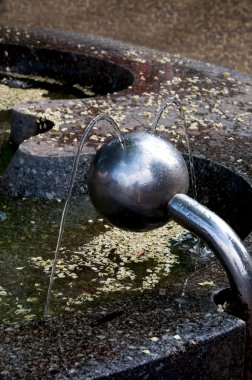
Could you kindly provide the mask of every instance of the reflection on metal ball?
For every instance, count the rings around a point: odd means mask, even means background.
[[[156,135],[144,132],[132,132],[123,135],[123,144],[116,137],[105,143],[96,154],[90,166],[88,174],[88,189],[91,200],[97,210],[108,222],[122,229],[134,231],[146,231],[165,225],[169,219],[167,204],[176,193],[186,193],[189,185],[189,178],[187,168],[183,158],[179,151],[169,142]]]

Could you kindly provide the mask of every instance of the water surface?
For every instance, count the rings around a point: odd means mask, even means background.
[[[177,281],[178,277],[186,278],[189,273],[202,265],[208,265],[209,255],[203,260],[195,254],[193,258],[187,253],[194,250],[195,239],[176,224],[172,222],[161,228],[144,234],[130,233],[111,227],[97,215],[88,198],[82,198],[72,200],[67,220],[54,283],[51,312],[57,314],[82,309],[94,304],[126,297],[156,288],[161,289],[170,281]],[[37,318],[43,316],[51,267],[57,240],[60,220],[64,202],[14,198],[0,193],[0,322]],[[71,93],[63,94],[58,87],[56,92],[47,84],[42,88],[21,78],[4,77],[0,86],[0,169],[2,174],[13,153],[8,141],[10,129],[11,109],[17,101],[34,100],[46,98],[63,98],[76,96]],[[38,79],[37,84],[42,84]]]

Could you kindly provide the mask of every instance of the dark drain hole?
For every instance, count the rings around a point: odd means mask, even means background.
[[[212,296],[212,299],[215,304],[222,307],[222,311],[235,316],[239,317],[240,314],[239,309],[239,304],[235,297],[230,288],[225,288],[221,290],[214,292]]]
[[[123,312],[124,311],[116,311],[111,313],[110,313],[98,319],[91,324],[92,327],[97,326],[102,324],[107,323],[115,319],[120,316],[122,316]]]

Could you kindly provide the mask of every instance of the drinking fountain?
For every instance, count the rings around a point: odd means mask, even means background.
[[[188,189],[189,179],[186,165],[181,154],[171,143],[152,133],[142,132],[131,132],[123,134],[121,140],[115,137],[106,142],[97,152],[90,166],[88,174],[88,189],[91,200],[97,210],[105,220],[115,226],[129,231],[142,232],[160,227],[172,219],[203,239],[214,252],[225,270],[230,281],[231,291],[235,301],[239,316],[246,322],[247,330],[246,365],[249,366],[249,359],[251,355],[252,323],[252,260],[239,238],[229,225],[214,213],[193,199],[186,195]],[[252,378],[252,374],[249,368],[246,368],[248,380]]]
[[[101,113],[90,121],[82,136],[74,161],[68,194],[62,214],[59,234],[52,267],[45,308],[45,316],[49,315],[51,295],[65,223],[82,149],[92,128],[102,119],[106,120],[114,129],[117,136],[108,140],[99,148],[91,161],[87,175],[88,194],[97,212],[109,223],[118,228],[133,232],[146,232],[163,226],[171,220],[173,220],[195,234],[207,244],[219,260],[229,279],[231,291],[231,297],[235,307],[234,314],[246,322],[245,375],[244,380],[251,380],[252,376],[250,360],[252,353],[252,259],[238,236],[230,226],[216,214],[187,195],[189,184],[189,175],[186,163],[181,153],[171,142],[155,134],[155,126],[167,104],[176,104],[184,121],[184,127],[186,133],[186,123],[182,107],[179,101],[170,101],[165,101],[150,132],[143,131],[121,133],[116,121],[107,114]],[[192,157],[189,156],[191,173],[191,178],[194,173]]]
[[[230,77],[222,83],[227,74],[223,69],[201,64],[197,62],[171,58],[155,51],[145,53],[114,42],[104,42],[91,37],[86,41],[83,37],[49,32],[14,32],[7,30],[0,42],[3,50],[3,70],[22,72],[29,69],[31,74],[54,76],[78,83],[84,76],[90,85],[94,79],[96,91],[101,95],[116,90],[123,90],[124,94],[109,95],[104,102],[102,96],[86,105],[82,101],[38,104],[20,105],[14,109],[15,122],[12,128],[12,136],[18,144],[25,147],[25,157],[16,155],[5,179],[6,187],[10,193],[25,196],[23,189],[33,196],[31,189],[37,189],[33,182],[39,179],[39,194],[55,194],[50,191],[57,187],[57,198],[64,198],[68,183],[71,155],[60,160],[64,145],[48,158],[49,168],[44,162],[32,160],[38,155],[27,154],[30,142],[22,143],[23,139],[27,139],[38,132],[39,121],[36,112],[61,110],[61,119],[74,117],[72,125],[76,128],[80,119],[86,122],[99,111],[115,113],[118,107],[125,117],[125,126],[132,130],[146,124],[157,103],[172,90],[184,98],[184,86],[189,91],[185,98],[189,101],[195,99],[195,81],[199,83],[197,96],[203,105],[219,104],[220,100],[229,114],[227,122],[222,124],[235,130],[235,138],[246,132],[237,127],[238,114],[249,109],[250,93],[244,90],[245,83],[250,83],[247,77],[232,73]],[[247,328],[246,357],[246,379],[251,379],[251,285],[251,258],[234,231],[214,213],[186,195],[188,188],[188,174],[182,156],[169,142],[154,134],[154,130],[149,133],[127,133],[104,144],[90,165],[88,185],[91,198],[98,211],[111,223],[121,228],[140,232],[160,227],[172,219],[198,235],[212,248],[228,275],[235,307],[233,314],[245,320]],[[58,355],[62,355],[62,347],[67,353],[63,358],[64,365],[81,348],[82,341],[87,341],[76,335],[73,346],[61,344],[62,332],[68,329],[57,326],[59,319],[50,319],[31,322],[20,326],[25,342],[12,337],[13,328],[2,328],[2,344],[4,348],[1,356],[2,368],[11,362],[20,377],[20,361],[12,362],[12,353],[20,354],[27,376],[43,367],[47,377],[48,369],[43,361],[45,354],[49,357],[48,331],[46,325],[59,335],[60,349]],[[204,366],[198,352],[205,352],[200,343],[196,352],[189,349],[183,367],[181,356],[177,355],[178,366],[181,372],[191,364],[191,357],[195,359],[203,372],[211,366],[221,375],[220,367],[225,365],[228,373],[234,376],[232,364],[241,372],[243,359],[244,323],[231,316],[234,325],[240,324],[240,344],[233,331],[228,331],[228,318],[217,312],[214,320],[215,326],[210,328],[206,321],[210,319],[208,311],[205,319],[199,322],[208,331],[221,330],[223,341],[207,336],[210,352]],[[219,161],[226,162],[232,158],[242,162],[244,157],[239,155],[241,151],[246,151],[246,134],[242,139],[243,146],[234,154],[229,139],[234,139],[232,134],[221,138],[215,129],[215,135],[208,136],[208,131],[200,134],[197,155],[212,158],[224,141],[228,155]],[[243,217],[244,209],[234,202],[230,190],[223,209],[231,208],[230,214],[236,215],[237,209],[248,234],[251,229],[250,222]],[[54,168],[64,167],[64,174],[55,186],[54,176],[47,176]],[[219,114],[214,118],[208,107],[204,112],[200,105],[198,110],[204,113],[201,120],[219,121]],[[213,186],[208,174],[203,176],[207,183],[200,190],[201,194]],[[171,350],[174,354],[174,347],[179,341],[183,352],[187,350],[185,342],[174,339],[172,330],[169,334],[175,343]],[[63,214],[63,227],[73,185],[72,181]],[[90,127],[103,117],[116,128],[111,118],[101,115],[90,123]],[[82,328],[90,325],[80,312],[78,316]],[[25,360],[25,353],[31,352],[42,356],[41,362],[32,356]],[[163,357],[167,360],[168,344],[164,336],[163,345]],[[33,145],[38,153],[42,144],[39,139],[33,138]],[[192,330],[192,345],[196,346],[197,330]],[[30,176],[30,167],[42,170],[35,176]],[[228,356],[223,345],[231,347],[233,356]],[[216,149],[211,149],[210,143],[202,145],[203,138],[212,143]],[[212,179],[222,174],[210,171]],[[169,311],[162,305],[165,320]],[[76,319],[70,325],[77,332]],[[15,352],[16,341],[23,348]],[[39,349],[34,348],[31,342],[38,342]],[[221,177],[220,184],[225,189],[226,184]],[[149,355],[151,361],[157,363],[156,357]],[[228,221],[240,235],[239,228]],[[166,303],[170,303],[170,297],[163,297]],[[127,309],[127,301],[122,300],[123,307]],[[123,360],[120,369],[127,370]],[[175,324],[179,324],[179,318],[176,314]],[[58,344],[53,334],[52,343]],[[85,137],[92,129],[87,127]],[[18,140],[24,129],[26,134]],[[210,152],[203,150],[205,145],[209,148]],[[186,315],[184,325],[189,325]],[[129,116],[137,118],[133,123]],[[201,298],[198,292],[196,303]],[[219,329],[221,318],[224,324]],[[242,167],[249,163],[247,158]],[[59,238],[56,253],[61,242]],[[27,163],[27,155],[32,161]],[[216,198],[214,193],[210,203]],[[55,351],[50,358],[55,359]],[[249,201],[243,205],[248,208]],[[144,295],[139,297],[145,302]],[[99,370],[104,374],[102,365]],[[37,328],[41,322],[43,328]],[[212,346],[216,347],[212,355]],[[122,318],[118,323],[125,323]],[[93,52],[93,46],[98,48]],[[215,202],[221,202],[222,197]],[[182,81],[178,86],[181,75]],[[244,231],[240,236],[245,237]],[[96,343],[92,335],[92,342]]]

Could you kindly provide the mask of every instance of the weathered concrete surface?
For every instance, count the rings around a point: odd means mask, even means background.
[[[14,26],[41,29],[57,29],[76,32],[89,33],[158,49],[229,67],[242,72],[244,71],[252,73],[252,23],[251,19],[252,9],[252,2],[248,0],[235,1],[231,0],[213,0],[209,2],[202,0],[143,0],[139,1],[129,0],[102,0],[91,1],[85,0],[74,1],[66,0],[44,0],[42,4],[32,0],[23,0],[21,4],[18,0],[0,0],[0,24],[7,26]]]
[[[157,51],[143,49],[88,36],[58,33],[10,31],[1,30],[2,41],[1,68],[16,71],[28,70],[27,74],[58,76],[64,66],[66,55],[70,74],[76,68],[85,72],[85,63],[90,68],[95,59],[101,59],[124,68],[120,73],[131,72],[136,80],[120,92],[83,100],[35,102],[16,105],[13,116],[12,141],[17,144],[25,137],[1,182],[12,195],[45,197],[51,199],[55,197],[65,197],[74,153],[83,130],[91,118],[101,112],[107,112],[118,120],[124,131],[150,127],[155,112],[165,97],[177,94],[184,103],[187,118],[191,123],[189,129],[193,152],[199,155],[222,163],[242,174],[248,181],[251,174],[251,77],[199,62],[181,58]],[[216,312],[216,307],[210,300],[212,290],[227,284],[221,271],[217,267],[196,274],[186,297],[186,302],[181,306],[181,285],[166,288],[163,296],[155,291],[128,301],[124,301],[82,314],[45,321],[30,322],[0,327],[1,341],[1,358],[0,371],[2,378],[100,378],[164,378],[170,375],[172,379],[241,379],[242,375],[245,325],[241,320]],[[83,179],[88,162],[96,148],[111,134],[111,129],[101,122],[90,136],[83,158],[75,190],[76,195],[85,192]],[[159,132],[176,144],[182,151],[186,150],[181,122],[176,111],[170,109],[158,127]],[[199,287],[198,282],[214,279],[215,287]],[[58,65],[50,65],[50,57],[55,57],[58,51]],[[91,74],[95,83],[99,83],[99,75],[95,75],[94,65]],[[29,138],[35,132],[44,131],[44,126],[48,132]],[[54,124],[54,128],[48,131],[48,120]],[[249,208],[243,218],[247,219],[250,213]],[[117,85],[118,79],[107,82]]]
[[[0,326],[0,369],[1,379],[121,379],[158,379],[185,380],[189,379],[214,380],[242,380],[244,351],[244,322],[216,311],[216,307],[208,301],[212,290],[207,286],[196,286],[197,282],[207,278],[202,270],[193,280],[181,308],[179,306],[181,287],[179,283],[173,287],[167,287],[162,296],[156,291],[96,309],[91,309],[84,313],[44,320]],[[216,276],[215,268],[214,280],[219,286],[223,286],[222,280]]]
[[[249,178],[251,171],[251,92],[251,77],[228,71],[222,68],[174,56],[153,50],[147,50],[105,40],[68,34],[39,32],[32,35],[28,32],[2,31],[2,53],[1,67],[27,74],[45,75],[62,79],[64,72],[68,72],[67,81],[78,83],[81,74],[88,85],[99,94],[107,89],[97,84],[104,79],[100,69],[106,67],[106,82],[111,83],[109,91],[126,88],[119,92],[84,100],[56,101],[37,103],[19,104],[14,108],[11,141],[18,145],[22,140],[42,131],[45,125],[55,124],[51,130],[23,142],[2,180],[3,184],[10,194],[22,196],[37,196],[51,199],[66,197],[73,159],[81,134],[92,117],[102,112],[106,112],[118,121],[123,131],[138,129],[149,129],[159,105],[166,97],[176,95],[183,101],[187,118],[190,123],[189,130],[194,154],[209,158],[215,157],[218,161],[238,170]],[[112,134],[111,128],[101,122],[90,136],[87,144],[88,148],[84,148],[82,162],[75,186],[75,194],[85,193],[84,179],[87,166],[84,162],[90,158],[90,152]],[[159,132],[176,144],[182,151],[186,151],[185,140],[179,114],[171,107],[160,124]],[[58,50],[57,67],[55,62]],[[4,51],[9,52],[6,57]]]

